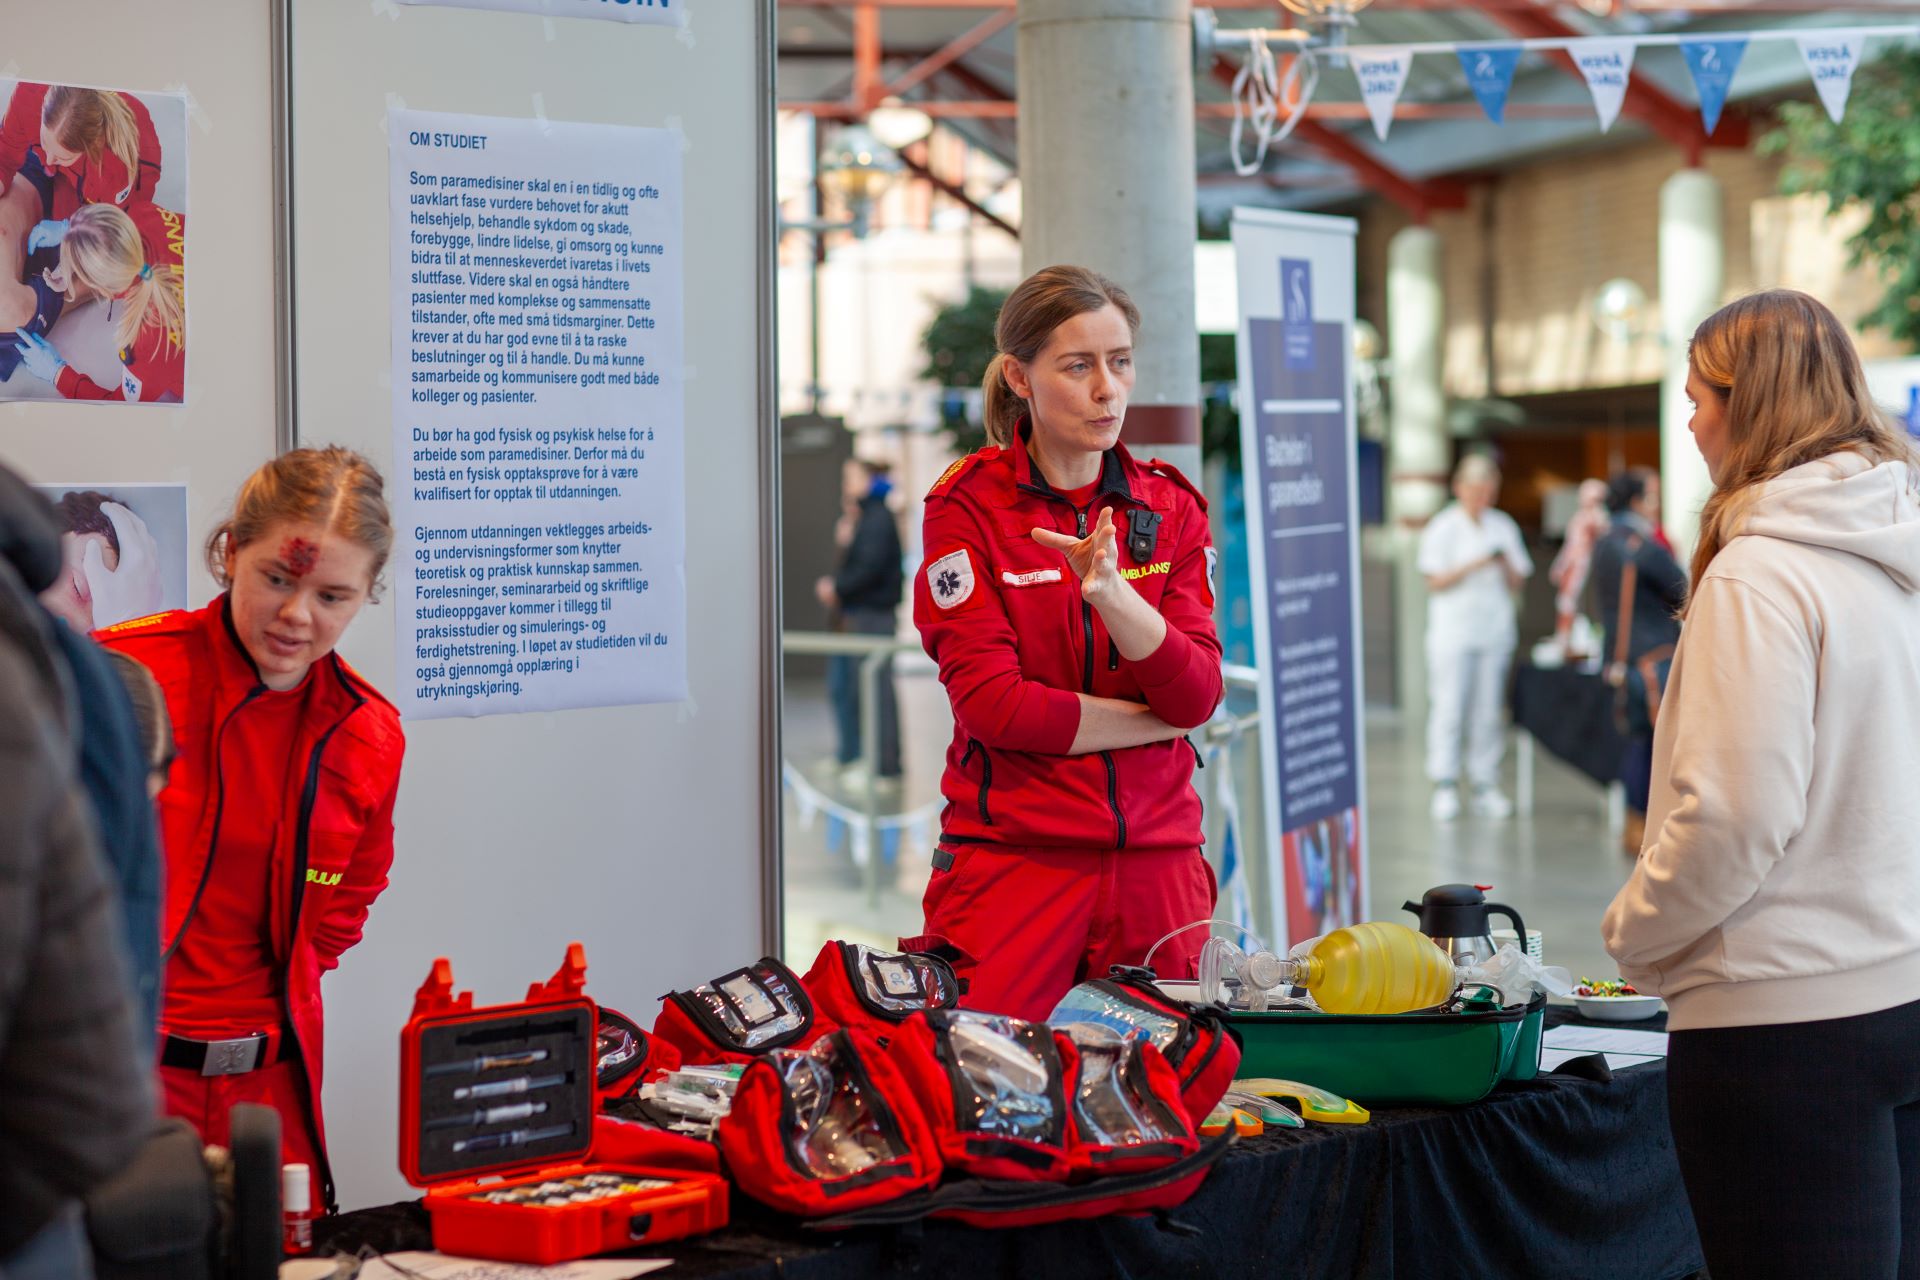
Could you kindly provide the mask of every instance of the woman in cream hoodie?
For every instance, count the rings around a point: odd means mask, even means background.
[[[1716,486],[1702,513],[1689,603],[1656,734],[1646,842],[1635,871],[1604,917],[1605,943],[1629,980],[1670,1004],[1669,1113],[1681,1167],[1714,1280],[1754,1275],[1920,1277],[1920,473],[1911,444],[1871,402],[1854,345],[1828,308],[1803,294],[1776,289],[1725,306],[1697,328],[1689,348],[1692,431]]]

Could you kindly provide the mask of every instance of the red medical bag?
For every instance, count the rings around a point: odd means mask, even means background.
[[[400,1168],[411,1184],[424,1187],[435,1248],[450,1254],[546,1264],[700,1234],[727,1224],[727,1183],[714,1174],[636,1160],[596,1163],[590,1159],[596,1128],[596,1005],[583,995],[586,969],[582,947],[575,942],[551,981],[533,985],[522,1003],[474,1008],[472,992],[454,993],[450,962],[441,957],[420,990],[401,1040]]]
[[[900,1026],[888,1049],[934,1132],[943,1162],[951,1169],[979,1177],[1018,1181],[1060,1181],[1069,1174],[1069,1125],[1064,1083],[1071,1073],[1072,1045],[1063,1045],[1046,1025],[1001,1015],[962,1010],[939,1010],[913,1017]]]
[[[820,1038],[807,1050],[775,1050],[749,1064],[737,1085],[731,1110],[718,1127],[717,1140],[732,1178],[742,1191],[776,1209],[804,1217],[851,1211],[892,1201],[934,1186],[942,1172],[938,1145],[905,1080],[875,1038],[858,1029],[844,1029]]]
[[[959,981],[947,959],[928,953],[894,952],[854,943],[828,941],[802,980],[818,1015],[840,1027],[858,1027],[886,1041],[899,1023],[919,1011],[954,1008],[961,993]]]
[[[668,993],[654,1027],[654,1036],[676,1047],[684,1066],[745,1063],[775,1048],[805,1048],[835,1026],[819,1014],[803,983],[778,959],[770,957],[687,990]]]
[[[1216,1007],[1186,1003],[1169,996],[1157,986],[1150,971],[1115,967],[1108,978],[1086,982],[1071,989],[1049,1016],[1049,1023],[1060,1029],[1081,1021],[1106,1026],[1124,1035],[1142,1036],[1157,1048],[1175,1072],[1190,1123],[1196,1131],[1228,1089],[1241,1062],[1241,1047]]]

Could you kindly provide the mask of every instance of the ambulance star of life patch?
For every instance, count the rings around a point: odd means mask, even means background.
[[[949,610],[957,607],[972,597],[976,584],[975,573],[967,550],[962,548],[937,558],[928,565],[926,571],[928,584],[933,601],[940,609]]]

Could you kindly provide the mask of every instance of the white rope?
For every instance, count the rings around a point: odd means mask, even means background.
[[[1267,32],[1260,31],[1248,45],[1248,56],[1235,77],[1232,87],[1234,111],[1230,135],[1230,153],[1237,174],[1250,177],[1261,171],[1271,144],[1285,140],[1304,117],[1318,84],[1319,66],[1316,59],[1296,56],[1283,79],[1279,74]],[[1257,140],[1251,159],[1243,157],[1243,130],[1251,129]],[[1290,97],[1294,98],[1284,121],[1280,120],[1281,104]]]

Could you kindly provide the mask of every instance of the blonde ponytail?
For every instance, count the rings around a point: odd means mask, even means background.
[[[127,186],[129,191],[139,183],[139,133],[135,115],[122,94],[114,91],[101,91],[104,125],[103,139],[107,150],[122,162],[128,176]]]
[[[84,204],[71,217],[62,248],[73,286],[101,296],[125,301],[116,328],[116,341],[121,350],[131,350],[143,329],[154,326],[167,335],[169,354],[184,349],[184,272],[172,264],[149,264],[139,231],[129,214],[109,203]]]

